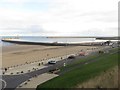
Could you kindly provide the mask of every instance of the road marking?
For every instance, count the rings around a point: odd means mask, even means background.
[[[0,79],[4,84],[4,87],[2,89],[6,88],[7,84],[5,80]]]

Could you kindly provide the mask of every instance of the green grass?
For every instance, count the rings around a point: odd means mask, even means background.
[[[69,69],[74,67],[83,62],[84,62],[95,59],[102,56],[103,57],[108,54],[104,53],[106,54],[101,54],[97,53],[93,55],[86,56],[77,61],[76,61],[71,64],[69,64],[64,67],[62,67],[60,68],[61,72],[62,72],[67,69],[69,68]],[[111,52],[109,53],[115,52],[119,49],[118,48],[114,48],[108,51]]]
[[[120,53],[117,53],[112,54],[108,53],[109,54],[104,54],[99,56],[99,58],[97,55],[97,58],[94,56],[91,57],[93,60],[94,58],[98,60],[95,62],[84,65],[81,67],[74,68],[75,65],[76,67],[76,63],[65,68],[70,68],[70,66],[71,66],[75,69],[71,69],[71,71],[67,72],[62,75],[48,81],[38,86],[37,89],[38,90],[41,88],[64,88],[62,87],[67,88],[74,87],[79,84],[91,78],[93,78],[98,75],[102,72],[109,69],[110,68],[118,64],[118,54],[120,55]],[[116,50],[112,50],[112,52],[114,51]],[[84,59],[86,60],[89,58]],[[78,65],[80,63],[79,61]],[[64,67],[63,71],[65,69]]]
[[[92,60],[104,55],[105,55],[107,54],[102,54],[102,55],[97,53],[94,55],[86,56],[77,61],[76,61],[71,64],[64,66],[66,67],[62,67],[60,68],[61,72],[63,72],[67,69],[70,69],[80,64],[80,63]]]

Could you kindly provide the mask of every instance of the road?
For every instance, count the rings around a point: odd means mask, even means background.
[[[13,90],[19,85],[23,82],[31,78],[32,77],[36,76],[34,75],[39,75],[44,73],[49,72],[49,70],[56,68],[62,67],[64,64],[64,63],[69,64],[74,62],[78,60],[80,59],[78,58],[85,58],[83,57],[77,56],[76,59],[66,59],[59,61],[54,65],[50,65],[46,64],[48,66],[44,68],[39,70],[24,74],[18,75],[6,75],[2,76],[2,78],[6,83],[7,84],[5,89],[3,90],[9,90],[7,89]]]
[[[79,58],[84,58],[84,55],[83,57],[79,56],[78,56],[74,59],[66,59],[59,61],[54,65],[50,65],[46,64],[48,66],[44,68],[39,70],[24,74],[18,75],[6,75],[2,76],[2,78],[6,83],[6,88],[2,90],[15,90],[15,88],[25,81],[31,78],[32,77],[36,76],[34,75],[39,75],[44,73],[49,72],[49,70],[62,67],[64,64],[65,63],[67,64],[65,65],[70,64],[79,60],[81,59]],[[95,61],[96,61],[96,59],[94,60],[89,60],[85,62],[83,62],[78,66],[86,65],[84,64],[88,63],[86,64],[91,63]],[[93,55],[97,52],[94,52],[89,55]],[[66,71],[68,71],[67,69]]]

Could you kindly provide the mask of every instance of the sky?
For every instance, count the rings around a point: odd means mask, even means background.
[[[0,0],[0,36],[14,35],[33,36],[118,36],[118,4],[119,0]]]

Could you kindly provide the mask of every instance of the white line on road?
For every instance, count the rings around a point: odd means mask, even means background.
[[[6,88],[7,84],[5,80],[0,79],[0,82],[1,80],[4,84],[4,87],[2,89]]]

